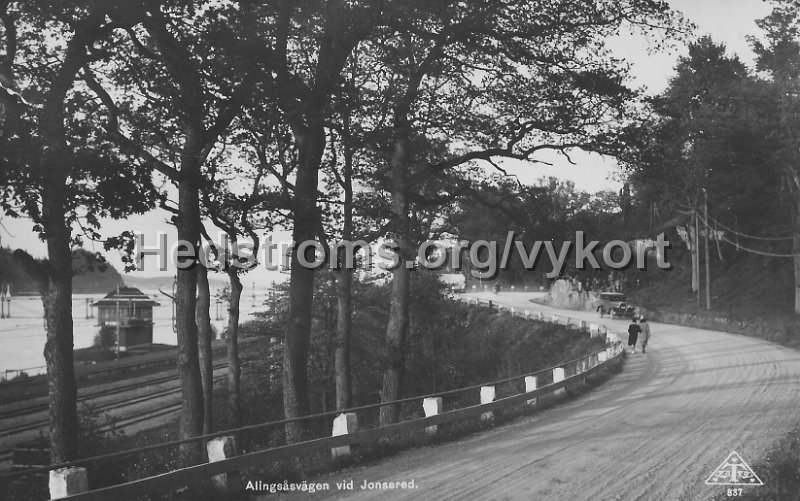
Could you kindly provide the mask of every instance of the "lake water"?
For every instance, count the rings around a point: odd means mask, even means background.
[[[0,319],[0,379],[5,371],[33,368],[38,370],[25,371],[32,375],[44,372],[45,359],[43,354],[46,338],[44,325],[42,300],[37,296],[18,296],[11,299],[11,318]],[[86,299],[91,303],[102,298],[100,294],[75,294],[73,301],[74,349],[90,347],[99,328],[97,324],[97,312],[94,308],[94,318],[86,319]],[[155,291],[142,291],[161,304],[153,309],[154,333],[154,343],[176,345],[176,336],[172,328],[172,300]],[[267,294],[257,294],[254,300],[252,294],[243,293],[240,308],[240,323],[252,319],[253,312],[266,310],[264,303]],[[227,303],[220,303],[219,310],[221,320],[215,320],[217,307],[212,292],[211,319],[218,332],[222,332],[227,323]]]

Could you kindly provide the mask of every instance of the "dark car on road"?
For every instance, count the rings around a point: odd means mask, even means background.
[[[612,318],[617,317],[626,317],[633,318],[636,314],[636,308],[629,304],[625,294],[619,293],[603,292],[592,304],[593,308],[599,313],[601,317],[607,314]]]

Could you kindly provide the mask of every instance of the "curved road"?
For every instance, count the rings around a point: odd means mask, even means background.
[[[407,451],[368,467],[345,469],[317,481],[330,483],[329,496],[368,499],[378,496],[389,499],[471,500],[476,499],[577,500],[703,500],[725,491],[703,483],[735,449],[751,466],[761,460],[777,439],[800,421],[800,353],[763,341],[743,336],[663,324],[651,323],[652,338],[647,355],[638,353],[629,358],[624,370],[591,392],[575,400],[457,442]],[[575,318],[598,321],[595,313],[558,310],[528,302],[531,293],[476,293],[466,297],[483,297],[516,308],[562,313]],[[359,490],[364,481],[373,482],[414,479],[415,490]],[[334,482],[352,478],[354,491],[338,491]],[[603,319],[605,324],[622,333],[628,321]],[[755,472],[766,482],[770,480],[756,468]]]

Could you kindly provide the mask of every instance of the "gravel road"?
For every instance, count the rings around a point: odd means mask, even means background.
[[[703,500],[726,490],[703,483],[733,450],[751,465],[757,463],[777,440],[800,421],[800,353],[749,337],[670,325],[651,323],[652,337],[647,354],[637,353],[629,358],[623,371],[590,393],[572,401],[457,442],[407,451],[367,467],[351,468],[314,480],[328,483],[331,490],[315,494],[314,498],[467,500],[482,499],[565,500]],[[485,294],[477,293],[464,296],[482,297],[516,308],[554,312],[591,321],[598,321],[596,313],[557,310],[529,302],[530,294],[517,293]],[[414,488],[360,489],[366,483],[412,481]],[[604,324],[623,332],[628,321],[603,319]],[[353,490],[339,490],[335,482],[353,480]],[[770,475],[755,468],[755,472],[767,483]],[[298,493],[284,498],[313,497]],[[268,493],[263,499],[276,498]]]

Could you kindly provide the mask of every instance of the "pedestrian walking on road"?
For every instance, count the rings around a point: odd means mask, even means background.
[[[646,347],[650,338],[650,328],[648,323],[645,317],[642,317],[640,321],[641,327],[640,325],[641,331],[641,338],[642,354],[646,353]]]
[[[635,316],[628,328],[629,337],[628,340],[628,344],[631,348],[631,354],[635,353],[636,343],[637,345],[638,335],[642,332],[642,328],[638,325]]]

